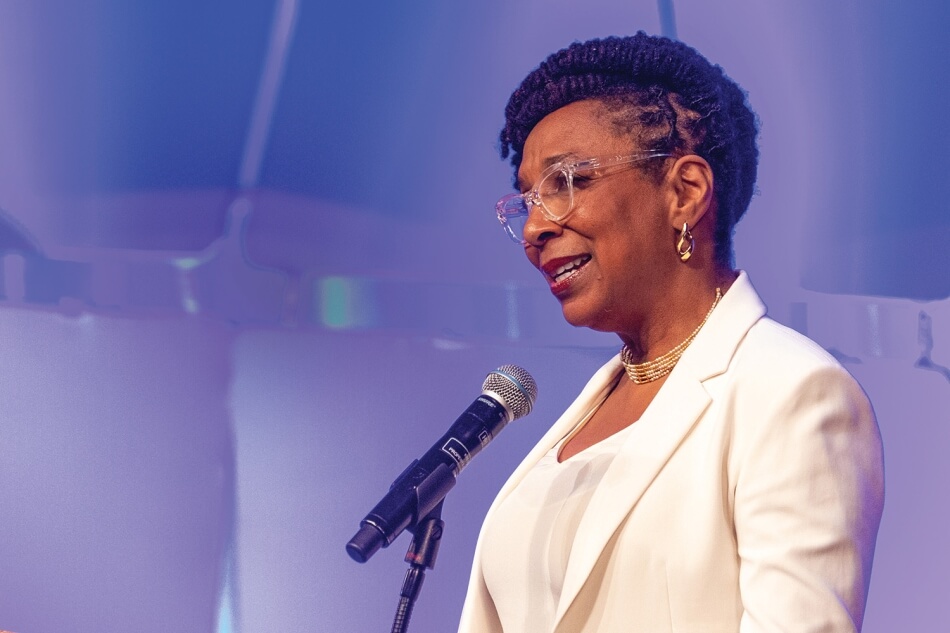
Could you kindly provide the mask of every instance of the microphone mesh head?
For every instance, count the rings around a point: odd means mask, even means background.
[[[488,374],[482,386],[484,392],[490,392],[500,397],[504,406],[510,411],[513,420],[523,417],[530,412],[537,397],[538,390],[535,380],[525,369],[515,365],[504,365]]]

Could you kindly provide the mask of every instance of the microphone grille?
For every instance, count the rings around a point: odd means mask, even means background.
[[[531,411],[537,397],[538,389],[535,381],[529,372],[517,365],[504,365],[488,374],[482,386],[483,392],[491,392],[499,396],[506,407],[510,412],[513,420],[523,417]]]

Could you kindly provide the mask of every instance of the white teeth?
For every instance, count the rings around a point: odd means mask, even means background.
[[[582,256],[558,268],[553,275],[554,279],[556,279],[568,272],[580,266],[590,258],[586,256]]]

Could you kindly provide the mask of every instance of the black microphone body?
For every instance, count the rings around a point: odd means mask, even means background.
[[[529,373],[517,367],[505,366],[490,374],[483,387],[484,391],[459,417],[445,434],[420,458],[412,462],[397,478],[386,495],[364,518],[357,533],[345,546],[349,555],[358,562],[365,562],[382,547],[389,546],[404,530],[412,528],[432,511],[455,485],[457,475],[510,421],[530,411],[537,389]],[[526,407],[520,400],[511,406],[510,397],[497,393],[490,382],[496,374],[518,389],[515,395],[528,403]],[[503,394],[511,390],[509,384],[502,384],[500,390]],[[510,367],[519,372],[504,371]]]

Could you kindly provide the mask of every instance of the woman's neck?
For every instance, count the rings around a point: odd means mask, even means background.
[[[629,329],[617,333],[629,351],[629,357],[636,363],[655,359],[672,350],[689,338],[710,314],[710,309],[716,301],[717,289],[723,296],[738,276],[738,272],[730,269],[699,277],[694,275],[684,276],[684,281],[672,284],[669,290],[661,292],[663,299],[654,303],[649,314]]]

